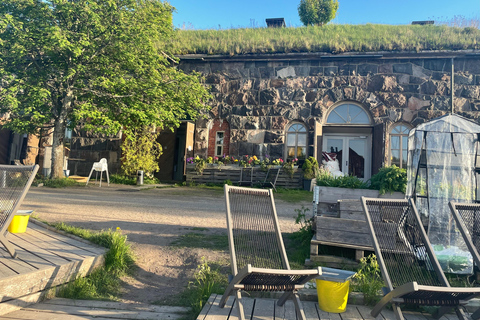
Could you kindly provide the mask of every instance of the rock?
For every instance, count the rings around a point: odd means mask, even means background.
[[[277,77],[282,78],[294,77],[296,76],[295,69],[292,67],[291,66],[278,70],[277,71]]]
[[[279,101],[279,95],[277,90],[272,88],[269,89],[260,91],[260,104],[263,105],[276,105]]]
[[[422,108],[430,105],[430,101],[425,101],[412,96],[408,100],[408,106],[407,104],[408,109],[409,109],[413,111],[419,110]]]

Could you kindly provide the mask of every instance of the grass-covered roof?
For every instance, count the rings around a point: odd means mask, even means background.
[[[480,30],[472,27],[460,28],[455,27],[427,25],[383,25],[367,24],[365,25],[327,25],[322,27],[272,28],[254,28],[215,30],[176,30],[177,37],[172,43],[174,53],[178,55],[191,54],[228,55],[278,53],[321,52],[329,53],[356,52],[401,51],[448,50],[479,50]]]

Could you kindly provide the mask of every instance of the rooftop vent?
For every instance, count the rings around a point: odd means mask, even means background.
[[[428,20],[426,21],[412,21],[412,23],[410,24],[415,25],[433,25],[434,23],[434,21],[432,20]]]
[[[269,18],[271,19],[266,19],[267,28],[268,27],[274,27],[279,28],[284,27],[286,26],[284,18]]]

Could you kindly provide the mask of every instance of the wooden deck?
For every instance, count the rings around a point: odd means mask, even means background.
[[[244,298],[245,319],[260,320],[296,320],[296,315],[293,303],[292,301],[287,301],[284,306],[280,307],[275,303],[278,300],[261,298]],[[348,304],[345,312],[337,314],[325,312],[320,309],[317,302],[309,301],[302,301],[307,320],[368,320],[375,319],[370,314],[371,308],[364,306]],[[233,304],[234,298],[230,297],[224,309],[217,306],[222,296],[213,294],[210,298],[197,318],[197,320],[234,320],[239,319],[238,314],[238,308]],[[415,312],[404,312],[404,316],[406,320],[423,320],[432,319],[431,315]],[[393,311],[385,310],[377,318],[377,320],[396,320]],[[455,314],[448,314],[439,319],[444,320],[449,320],[458,319]]]
[[[45,301],[2,316],[1,319],[20,320],[77,320],[84,319],[107,320],[124,320],[128,319],[143,320],[167,320],[186,319],[189,308],[173,306],[163,306],[136,304],[105,301],[76,300],[55,298],[55,299]]]
[[[0,315],[10,312],[42,300],[48,289],[70,281],[74,277],[78,275],[84,276],[90,273],[97,267],[103,265],[105,249],[59,233],[49,229],[43,224],[30,221],[26,232],[18,234],[8,234],[7,238],[14,246],[17,253],[17,259],[12,259],[4,247],[0,245]]]

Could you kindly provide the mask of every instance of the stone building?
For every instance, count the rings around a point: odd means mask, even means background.
[[[198,155],[203,157],[228,155],[232,156],[253,155],[287,159],[313,156],[321,160],[323,151],[336,154],[342,170],[366,180],[383,166],[394,164],[405,168],[408,131],[417,125],[452,111],[477,122],[480,114],[480,54],[475,51],[436,51],[432,52],[383,52],[335,55],[322,53],[292,54],[261,54],[238,56],[187,55],[181,57],[180,68],[187,72],[195,70],[205,76],[205,85],[211,89],[213,97],[207,119],[200,119],[195,123],[194,146],[191,155]],[[451,89],[452,69],[454,73],[454,86],[453,95]]]

